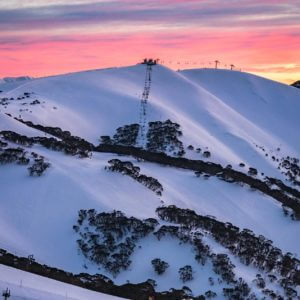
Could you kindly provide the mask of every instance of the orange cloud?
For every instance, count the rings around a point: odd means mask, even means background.
[[[221,67],[228,67],[232,63],[239,68],[287,83],[299,79],[300,50],[300,27],[299,23],[300,9],[298,9],[296,0],[281,1],[277,0],[244,0],[243,5],[238,1],[205,0],[201,1],[168,0],[157,6],[157,1],[123,0],[90,1],[93,3],[78,0],[76,5],[69,5],[67,1],[59,0],[52,1],[57,5],[39,6],[32,8],[18,7],[17,1],[12,0],[13,9],[0,6],[0,52],[1,62],[0,77],[26,75],[41,76],[82,70],[134,64],[144,57],[159,57],[171,68],[209,67],[215,59],[221,60]],[[37,5],[43,1],[36,1]]]

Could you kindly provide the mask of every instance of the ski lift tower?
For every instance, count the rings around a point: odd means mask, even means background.
[[[220,62],[221,61],[215,60],[215,69],[218,69],[218,65]]]
[[[152,74],[152,67],[158,63],[158,59],[149,59],[145,58],[141,64],[145,65],[146,67],[146,74],[145,78],[144,89],[141,98],[140,104],[140,108],[139,125],[140,125],[138,139],[138,146],[145,149],[146,143],[147,121],[147,105],[148,103],[151,86]]]
[[[9,298],[10,298],[11,294],[10,290],[8,288],[4,291],[3,291],[2,295],[4,298],[6,300]]]

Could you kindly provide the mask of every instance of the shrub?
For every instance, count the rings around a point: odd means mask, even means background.
[[[266,285],[265,282],[265,281],[260,274],[257,274],[256,277],[257,278],[252,281],[256,284],[256,286],[259,288],[264,289]]]
[[[116,132],[113,137],[113,143],[119,145],[129,146],[133,146],[136,145],[138,135],[140,126],[139,124],[129,124],[131,125],[127,125],[117,128]]]
[[[151,232],[153,232],[158,222],[154,219],[139,220],[133,217],[127,218],[121,211],[114,211],[110,213],[101,213],[97,214],[96,210],[92,209],[88,210],[80,210],[78,213],[78,217],[77,224],[73,226],[74,231],[81,237],[77,241],[78,246],[80,251],[84,257],[93,262],[104,267],[104,268],[115,276],[122,270],[126,270],[130,266],[131,262],[130,257],[136,246],[136,242],[140,239],[146,236]]]
[[[204,151],[203,153],[203,157],[207,158],[211,157],[211,153],[208,151]]]
[[[188,281],[189,281],[193,280],[193,271],[191,266],[189,265],[187,265],[179,269],[179,274],[180,278],[183,282],[184,283]]]
[[[44,159],[42,158],[38,158],[40,159],[35,159],[35,163],[33,165],[28,168],[29,174],[31,176],[41,176],[44,172],[46,169],[50,167],[50,163],[44,162]]]
[[[105,167],[106,170],[109,170],[114,172],[118,172],[124,175],[126,175],[141,183],[149,189],[153,191],[159,196],[161,196],[163,191],[163,187],[158,180],[152,177],[144,175],[145,174],[140,174],[140,169],[139,167],[134,165],[129,161],[122,161],[118,159],[113,159],[108,161],[110,165]]]
[[[216,297],[218,295],[216,293],[210,290],[206,292],[205,291],[205,295],[207,299],[211,299]]]
[[[112,141],[110,136],[101,136],[100,139],[100,143],[103,144],[108,144],[109,145],[113,143],[113,141]]]
[[[180,125],[169,120],[165,120],[167,121],[161,122],[162,121],[149,122],[149,128],[147,134],[147,150],[154,152],[170,152],[177,156],[183,156],[185,153],[184,149],[183,144],[179,139],[180,136],[182,136],[182,132],[180,130]]]
[[[256,176],[258,173],[257,169],[250,167],[249,166],[248,175],[252,176]]]
[[[169,266],[170,265],[166,262],[158,258],[154,259],[151,262],[156,273],[159,275],[163,274]]]

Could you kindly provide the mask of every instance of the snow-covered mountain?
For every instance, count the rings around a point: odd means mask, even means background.
[[[37,261],[72,272],[101,273],[113,279],[116,284],[122,284],[128,281],[135,283],[153,279],[157,282],[156,290],[161,291],[188,286],[196,296],[211,290],[217,293],[217,299],[224,299],[222,289],[231,287],[232,283],[219,280],[220,274],[215,274],[213,260],[203,266],[195,261],[193,247],[188,243],[179,244],[175,238],[167,237],[159,241],[152,233],[137,241],[137,246],[130,258],[132,262],[128,268],[113,277],[109,271],[80,253],[76,241],[80,236],[71,228],[77,223],[79,210],[95,209],[98,213],[119,210],[127,216],[141,219],[156,218],[156,207],[172,205],[193,210],[200,215],[210,215],[222,222],[229,222],[241,229],[246,228],[252,230],[256,236],[262,235],[285,253],[290,251],[293,255],[300,256],[300,243],[298,239],[300,223],[284,215],[281,204],[268,194],[243,186],[220,180],[215,176],[198,177],[190,170],[168,167],[127,156],[93,151],[91,156],[83,158],[48,149],[36,143],[30,147],[22,145],[32,163],[31,151],[42,157],[51,165],[41,177],[29,177],[27,167],[15,164],[0,164],[0,247],[14,253],[27,256],[33,254]],[[299,179],[297,160],[293,160],[295,173],[293,179],[287,173],[290,167],[284,168],[283,162],[292,158],[299,159],[300,147],[299,130],[300,90],[250,74],[235,71],[204,69],[175,72],[157,64],[152,71],[150,96],[147,111],[147,118],[149,122],[170,120],[180,125],[186,158],[221,164],[246,174],[250,166],[258,171],[256,178],[262,181],[268,176],[279,179],[297,192]],[[145,79],[145,65],[89,71],[16,82],[0,81],[0,131],[12,131],[28,137],[54,137],[48,133],[28,126],[14,118],[44,126],[59,127],[98,146],[100,136],[113,136],[118,127],[139,122],[140,101]],[[246,264],[223,245],[218,244],[206,231],[201,233],[205,242],[215,254],[226,253],[235,266],[236,278],[242,277],[259,298],[265,295],[253,280],[259,271],[265,279],[266,287],[284,296],[282,285],[267,280],[267,272]],[[163,188],[162,196],[158,195],[133,178],[105,169],[109,160],[114,159],[131,162],[140,168],[140,173],[157,179]],[[150,263],[155,258],[160,258],[170,264],[168,269],[162,276],[155,273]],[[192,265],[194,274],[193,280],[182,283],[178,275],[178,269],[186,265]],[[9,143],[1,149],[18,146],[0,136],[2,143]],[[203,156],[203,152],[210,152],[210,157]],[[160,225],[166,225],[166,221],[160,221]]]

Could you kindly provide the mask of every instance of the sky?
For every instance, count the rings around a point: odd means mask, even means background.
[[[174,69],[215,67],[215,60],[220,61],[219,68],[229,68],[232,63],[236,68],[285,83],[291,83],[300,79],[300,0],[127,0],[0,0],[0,77],[27,75],[37,77],[72,72],[82,70],[131,65],[139,62],[145,57],[159,58],[163,64]]]

